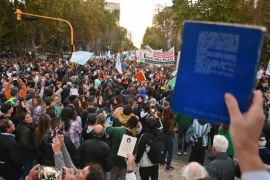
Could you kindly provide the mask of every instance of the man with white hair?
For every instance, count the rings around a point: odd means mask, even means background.
[[[186,180],[190,180],[201,179],[209,177],[209,176],[206,170],[203,166],[196,162],[192,162],[182,168],[181,173],[181,177],[180,179]]]
[[[235,170],[236,166],[234,160],[227,156],[226,151],[228,147],[228,141],[225,137],[220,135],[215,135],[214,138],[213,142],[212,151],[214,154],[215,155],[209,158],[212,160],[211,164],[210,162],[206,168],[206,169],[210,176],[211,177],[220,180],[234,180],[235,176]]]

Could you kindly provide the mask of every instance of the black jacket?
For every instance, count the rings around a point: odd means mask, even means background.
[[[113,156],[110,150],[110,148],[106,143],[101,140],[101,138],[94,137],[93,139],[85,141],[79,148],[76,153],[75,158],[75,163],[79,168],[83,169],[87,163],[97,163],[101,165],[105,172],[106,172],[110,171],[113,167]]]
[[[7,180],[17,180],[21,178],[22,172],[23,162],[19,145],[18,144],[13,137],[8,135],[4,135],[0,134],[0,161],[5,163],[0,163],[0,176]]]
[[[87,120],[89,112],[90,113],[96,113],[97,111],[97,109],[95,108],[88,108],[84,111],[83,112],[81,117],[82,123],[82,128],[86,127],[88,124]]]
[[[147,146],[145,145],[150,145],[151,137],[149,135],[145,135],[145,132],[140,138],[138,143],[138,147],[136,159],[135,161],[137,165],[139,163],[145,151]],[[146,133],[150,133],[151,134],[155,137],[159,135],[160,135],[160,131],[156,128],[157,129],[150,130],[146,130]]]
[[[51,146],[52,140],[53,138],[52,131],[48,132],[49,133],[44,134],[38,146],[38,161],[41,165],[54,166],[55,166],[54,159],[53,154],[54,156],[54,153]],[[74,156],[76,152],[76,149],[70,138],[68,136],[64,135],[64,142],[67,149],[72,160],[72,161],[74,160]]]
[[[234,162],[231,158],[227,156],[226,152],[221,152],[223,153],[218,153],[211,157],[209,158],[213,161],[207,165],[206,169],[209,174],[209,176],[218,180],[235,180],[236,166]]]
[[[19,145],[21,149],[23,160],[33,160],[35,157],[36,159],[36,149],[34,144],[35,130],[33,126],[22,123],[20,123],[17,127],[17,136]]]
[[[81,142],[84,142],[93,138],[94,137],[93,134],[93,128],[88,126],[87,126],[83,128],[81,138]]]
[[[68,98],[70,94],[70,92],[71,86],[69,85],[64,89],[63,90],[61,94],[62,100],[62,102]]]

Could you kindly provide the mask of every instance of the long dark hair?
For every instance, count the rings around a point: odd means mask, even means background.
[[[24,112],[21,114],[20,123],[27,124],[25,121],[25,118],[27,114],[31,115],[27,112]]]
[[[162,114],[162,121],[163,125],[165,128],[169,128],[170,122],[172,120],[174,120],[174,114],[171,110],[170,106],[169,105],[165,107],[164,108]]]
[[[78,116],[81,116],[83,111],[83,108],[78,106],[80,105],[79,104],[80,100],[79,99],[75,99],[73,102],[73,104],[75,108],[75,110]],[[82,106],[82,103],[81,104]]]
[[[39,144],[42,137],[45,133],[49,132],[51,127],[50,126],[51,117],[47,114],[43,115],[42,115],[39,122],[39,126],[37,128],[35,132],[35,146],[37,146]]]
[[[70,107],[66,107],[62,110],[61,115],[62,120],[64,123],[64,130],[67,131],[69,130],[71,122],[72,119],[70,118],[74,117],[74,115],[73,111]]]

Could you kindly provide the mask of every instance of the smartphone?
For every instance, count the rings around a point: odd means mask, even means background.
[[[43,179],[49,180],[53,180],[58,179],[59,176],[63,176],[64,172],[63,174],[63,170],[64,169],[50,166],[45,166],[41,165],[40,167],[39,165],[38,174],[38,178]]]

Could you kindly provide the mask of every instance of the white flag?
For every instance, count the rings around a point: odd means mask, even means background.
[[[78,52],[74,52],[73,51],[72,56],[70,60],[70,62],[78,63],[78,64],[82,65],[86,64],[86,62],[95,54],[93,53],[92,53],[84,51],[76,51]]]
[[[118,71],[118,72],[122,74],[123,72],[122,71],[121,60],[120,53],[117,54],[116,65],[115,66]]]
[[[111,58],[110,50],[109,49],[107,56],[107,58]]]

